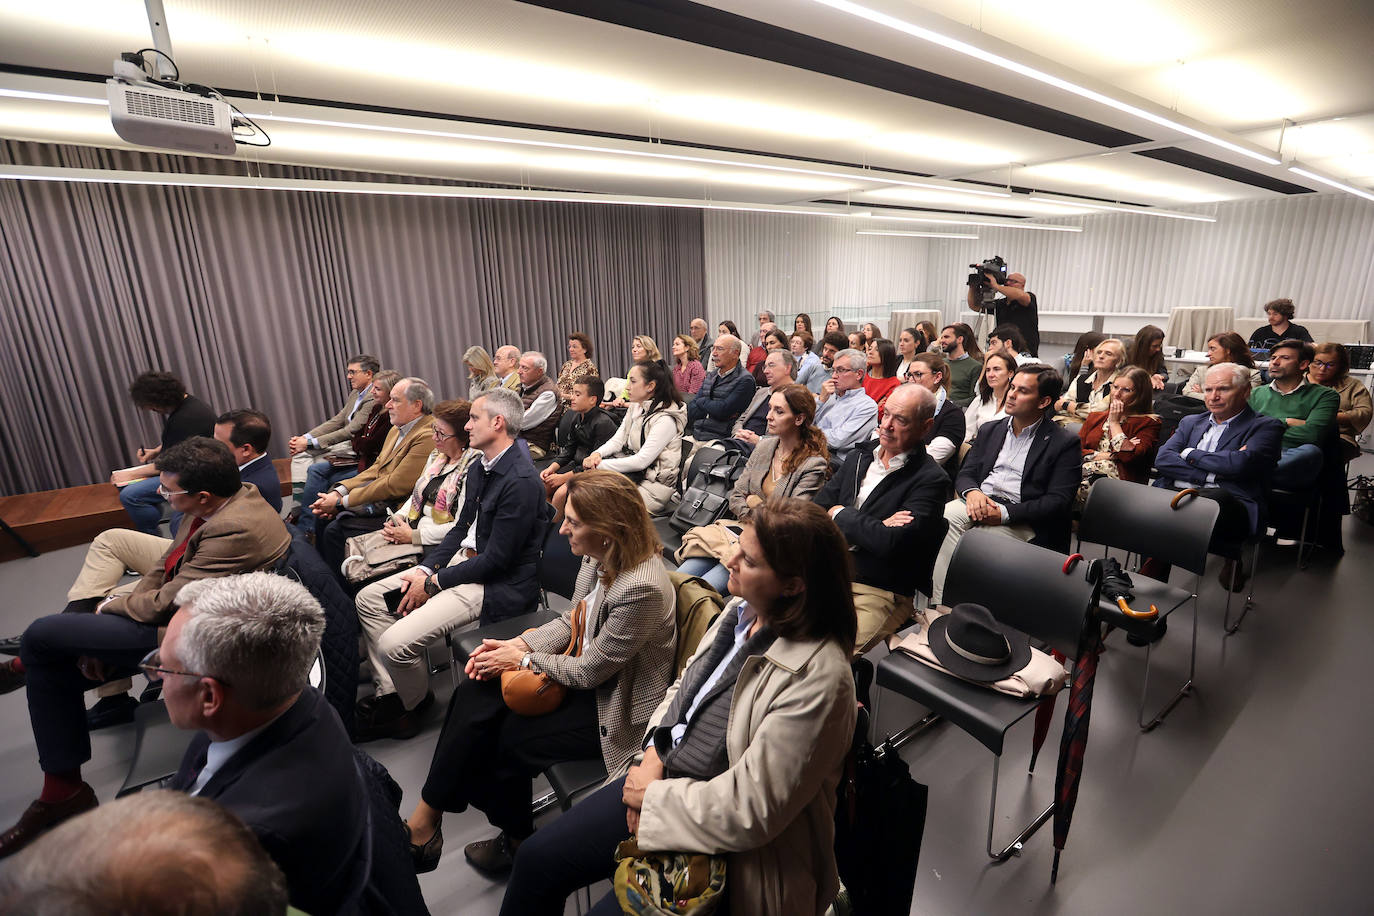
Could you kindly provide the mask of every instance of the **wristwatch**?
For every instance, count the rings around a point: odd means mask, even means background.
[[[423,589],[428,596],[432,597],[438,594],[441,590],[437,580],[437,575],[431,575],[424,580]]]
[[[527,652],[522,658],[518,666],[522,669],[528,669],[531,667],[532,653]]]

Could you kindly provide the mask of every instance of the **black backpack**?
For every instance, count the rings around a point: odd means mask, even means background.
[[[699,469],[689,484],[669,521],[672,528],[681,534],[693,528],[709,525],[726,516],[729,508],[729,496],[748,459],[745,455],[727,452],[719,455],[708,465]]]

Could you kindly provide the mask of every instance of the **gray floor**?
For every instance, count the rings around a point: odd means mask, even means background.
[[[1204,582],[1197,691],[1155,732],[1142,735],[1133,724],[1144,653],[1114,636],[1100,668],[1081,796],[1056,888],[1048,885],[1052,846],[1048,827],[1030,841],[1023,855],[1000,865],[988,864],[983,849],[991,758],[976,742],[951,727],[939,726],[908,745],[904,753],[916,777],[932,789],[913,914],[1369,913],[1368,833],[1374,823],[1369,774],[1374,767],[1369,693],[1358,686],[1374,639],[1370,597],[1374,590],[1374,529],[1352,519],[1346,525],[1347,556],[1338,563],[1319,557],[1305,573],[1294,570],[1291,549],[1270,549],[1265,556],[1258,605],[1236,637],[1221,638],[1221,591],[1211,575]],[[492,833],[479,814],[447,817],[445,855],[439,870],[421,880],[433,913],[478,916],[496,913],[504,887],[475,873],[462,862],[462,845]],[[32,616],[58,608],[85,551],[82,547],[0,564],[0,631],[17,633]],[[0,823],[12,823],[38,791],[40,779],[21,692],[0,700]],[[998,836],[1003,836],[1049,801],[1058,733],[1057,721],[1037,775],[1024,778],[1030,725],[1013,732],[1004,765]],[[408,742],[381,742],[368,746],[405,788],[407,813],[428,766],[448,690],[447,674],[435,678],[440,697],[424,734]],[[86,776],[102,799],[110,799],[123,778],[132,750],[131,728],[96,733]],[[1164,676],[1181,676],[1187,661],[1186,616],[1179,616],[1156,656]],[[895,731],[922,712],[890,694],[882,700],[880,730]],[[1360,468],[1374,473],[1374,459],[1364,456]]]

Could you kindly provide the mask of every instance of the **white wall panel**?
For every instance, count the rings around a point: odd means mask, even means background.
[[[1027,277],[1042,310],[1096,313],[1165,313],[1178,306],[1233,304],[1238,316],[1258,315],[1267,300],[1286,296],[1294,300],[1301,318],[1374,319],[1374,204],[1343,194],[1220,203],[1209,208],[1217,223],[1205,223],[1120,214],[1107,214],[1060,221],[1082,223],[1084,233],[1040,233],[1022,230],[980,229],[978,241],[931,241],[925,298],[938,298],[946,303],[946,315],[961,300],[967,264],[998,253]]]
[[[706,211],[704,225],[706,296],[712,323],[728,318],[737,321],[742,329],[753,327],[752,315],[765,308],[782,315],[805,311],[817,322],[841,308],[872,307],[894,301],[917,299],[926,282],[927,247],[923,239],[855,235],[855,221],[779,214]]]

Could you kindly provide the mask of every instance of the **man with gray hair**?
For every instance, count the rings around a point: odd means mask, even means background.
[[[767,386],[758,388],[749,404],[741,413],[734,425],[728,447],[750,454],[766,431],[771,395],[795,381],[797,362],[788,351],[776,350],[769,353],[764,362],[763,373]]]
[[[401,378],[392,388],[386,407],[392,425],[376,461],[360,473],[339,483],[334,489],[320,497],[310,508],[317,520],[316,540],[322,540],[325,527],[343,509],[356,515],[382,513],[387,507],[410,495],[433,447],[432,435],[434,396],[429,386],[421,378]]]
[[[760,347],[764,346],[764,334],[774,326],[776,326],[776,315],[770,310],[762,310],[757,313],[758,328],[750,340],[750,347]]]
[[[518,391],[520,382],[517,370],[521,352],[517,347],[508,344],[498,347],[492,357],[493,366],[500,381],[501,386],[513,391]]]
[[[838,467],[848,456],[856,444],[867,439],[877,425],[878,405],[863,388],[866,360],[864,354],[855,349],[844,349],[833,356],[831,378],[822,384],[814,423],[825,433],[832,456],[832,467]]]
[[[367,791],[345,728],[321,692],[308,684],[325,624],[323,608],[302,584],[283,576],[262,572],[193,582],[181,592],[182,605],[168,626],[163,642],[140,666],[150,680],[161,680],[168,715],[177,728],[197,729],[171,787],[215,801],[244,820],[286,876],[291,905],[310,913],[338,913],[355,896],[366,877],[356,871],[367,856]]]
[[[692,319],[689,324],[689,336],[696,342],[699,352],[707,349],[705,342],[708,331],[708,326],[706,322],[703,318],[697,317]]]
[[[137,913],[141,916],[260,916],[285,914],[289,899],[283,874],[239,818],[213,801],[166,790],[149,790],[111,802],[58,826],[7,862],[0,876],[0,900],[6,913],[60,913],[64,916],[94,916],[111,913]]]
[[[517,392],[525,409],[520,427],[520,433],[527,443],[533,460],[542,460],[551,448],[558,423],[564,408],[562,400],[558,397],[555,382],[547,375],[547,360],[541,352],[529,351],[520,356],[517,371],[520,382]]]
[[[950,479],[941,467],[926,453],[924,442],[933,427],[936,403],[935,394],[918,385],[903,384],[890,393],[877,439],[859,443],[813,500],[827,510],[849,543],[854,567],[853,595],[858,621],[855,655],[861,655],[886,636],[891,635],[913,615],[916,591],[929,592],[937,551],[945,530],[943,522],[944,495]]]
[[[1250,369],[1231,363],[1221,363],[1209,368],[1204,381],[1204,401],[1208,413],[1186,416],[1155,457],[1160,476],[1154,485],[1178,489],[1197,487],[1201,495],[1217,501],[1222,509],[1212,535],[1212,544],[1233,548],[1257,531],[1263,517],[1270,481],[1280,454],[1285,425],[1277,419],[1260,414],[1248,403],[1251,393]],[[1221,572],[1222,585],[1239,592],[1249,573],[1229,559]],[[1149,559],[1140,567],[1143,575],[1167,582],[1169,568]]]
[[[701,387],[687,408],[688,433],[699,442],[728,438],[734,424],[755,393],[758,385],[741,364],[743,344],[737,337],[727,334],[716,338],[711,357],[714,368],[706,375]]]
[[[442,542],[429,549],[418,566],[371,583],[358,593],[356,604],[374,674],[375,696],[359,701],[355,737],[359,743],[384,737],[407,738],[420,733],[420,717],[432,701],[424,655],[425,648],[448,633],[477,620],[485,624],[531,611],[538,599],[537,562],[551,513],[538,472],[516,441],[524,410],[517,394],[500,387],[475,399],[467,426],[471,447],[482,452],[481,462],[472,462],[464,484],[465,500],[458,518]]]

